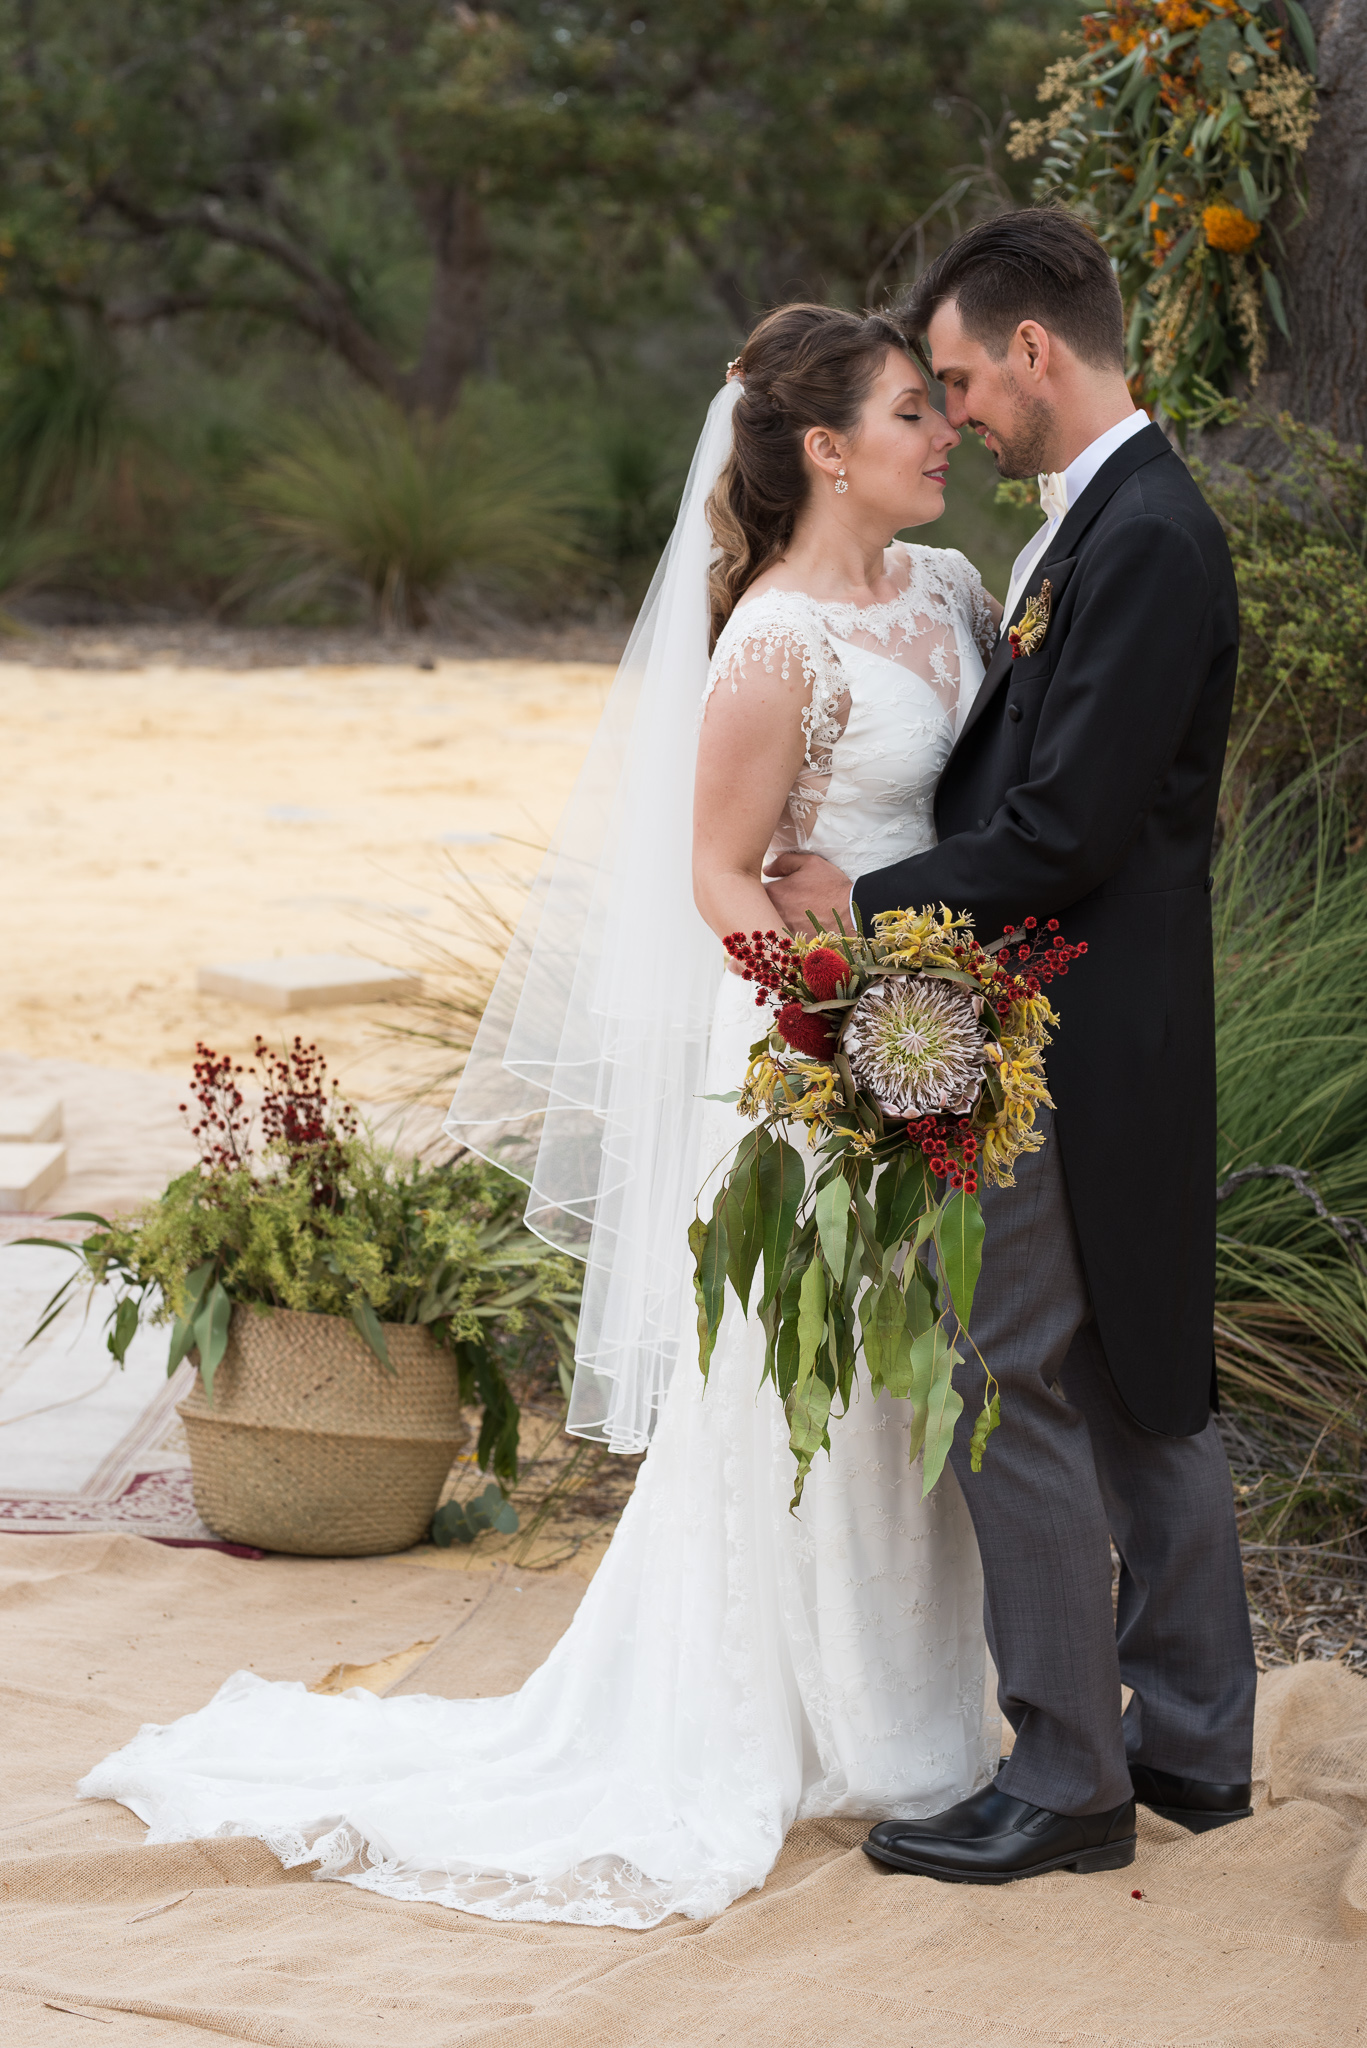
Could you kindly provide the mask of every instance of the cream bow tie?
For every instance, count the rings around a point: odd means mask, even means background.
[[[1069,503],[1065,476],[1061,473],[1039,473],[1038,482],[1041,509],[1047,520],[1061,521],[1069,509]]]

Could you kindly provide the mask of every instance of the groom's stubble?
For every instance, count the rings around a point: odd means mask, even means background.
[[[1054,411],[1046,400],[1023,391],[1010,369],[1002,372],[1002,385],[1012,404],[1012,419],[1006,430],[991,422],[972,422],[975,428],[985,427],[991,431],[997,443],[994,459],[999,474],[1003,479],[1020,480],[1031,478],[1049,468],[1049,454],[1056,440]]]

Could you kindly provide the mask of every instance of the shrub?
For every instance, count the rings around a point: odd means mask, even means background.
[[[359,395],[287,430],[276,449],[245,480],[241,495],[263,544],[254,581],[273,586],[277,602],[298,602],[339,581],[365,594],[382,626],[428,624],[460,582],[516,591],[541,585],[580,559],[568,491],[551,458],[526,446],[507,422],[481,420],[472,402],[442,423],[422,414],[411,419],[383,400]]]
[[[1230,761],[1231,788],[1236,797],[1251,784],[1284,782],[1314,759],[1336,753],[1367,734],[1367,466],[1362,449],[1341,446],[1329,434],[1282,415],[1270,422],[1287,454],[1277,469],[1226,467],[1213,476],[1198,467],[1198,476],[1227,533],[1239,584],[1243,636]]]

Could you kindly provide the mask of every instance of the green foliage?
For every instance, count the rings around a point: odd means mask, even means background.
[[[394,401],[444,412],[477,357],[490,263],[534,215],[553,228],[557,298],[570,309],[662,275],[684,250],[735,321],[798,287],[857,301],[904,231],[965,169],[982,118],[962,103],[966,87],[996,95],[1036,67],[1040,30],[1067,11],[1046,1],[1020,12],[1019,33],[1005,36],[991,0],[941,7],[928,0],[703,0],[690,8],[590,16],[558,0],[512,0],[497,14],[418,0],[344,0],[311,17],[260,0],[227,10],[202,0],[154,0],[152,5],[61,0],[39,13],[12,0],[0,8],[0,208],[12,294],[90,306],[124,326],[209,311],[306,331]],[[405,333],[383,279],[402,260],[428,264],[430,294]],[[1007,189],[991,165],[968,164],[968,183],[991,202]]]
[[[830,1421],[848,1409],[861,1348],[874,1397],[885,1391],[912,1404],[910,1457],[923,1453],[923,1493],[929,1493],[943,1470],[964,1401],[952,1383],[960,1336],[974,1349],[967,1327],[982,1258],[983,1222],[977,1196],[959,1191],[942,1200],[920,1154],[893,1140],[880,1156],[847,1152],[819,1170],[809,1187],[801,1151],[761,1124],[747,1132],[715,1197],[710,1221],[697,1216],[688,1233],[695,1264],[700,1363],[705,1378],[723,1314],[727,1284],[766,1332],[765,1374],[783,1402],[796,1467],[792,1507],[796,1509],[816,1453],[830,1449]],[[974,1436],[974,1470],[1000,1413],[991,1373]],[[758,1298],[748,1306],[757,1269],[761,1273]],[[922,1251],[933,1244],[934,1264]]]
[[[1242,638],[1232,761],[1238,787],[1286,774],[1367,735],[1367,463],[1361,448],[1344,448],[1326,434],[1283,415],[1271,422],[1287,454],[1281,467],[1256,470],[1225,467],[1214,478],[1198,470],[1204,490],[1225,526],[1239,583]]]
[[[535,506],[572,496],[554,536],[562,548],[586,529],[598,562],[573,588],[590,603],[609,590],[634,603],[668,527],[687,449],[737,336],[770,301],[804,295],[856,304],[890,290],[965,219],[1011,195],[1024,176],[997,162],[1006,99],[1036,82],[1063,0],[771,0],[591,16],[558,0],[513,0],[496,14],[425,0],[349,0],[305,16],[263,0],[225,9],[201,0],[56,0],[43,10],[0,0],[0,433],[27,434],[35,402],[54,447],[44,544],[9,548],[12,580],[31,580],[63,561],[63,582],[106,602],[221,608],[272,588],[311,617],[345,612],[357,589],[410,619],[428,610],[443,559],[470,563],[469,535],[434,543],[435,566],[415,543],[444,461],[427,443],[467,392],[499,379],[533,405],[544,434],[574,451],[575,491],[552,479]],[[523,439],[502,464],[484,562],[456,572],[507,591],[520,573],[505,530],[534,468]],[[64,351],[113,383],[108,412],[88,435],[53,374]],[[406,455],[395,434],[346,420],[356,380],[414,423]],[[356,503],[359,476],[381,474],[388,512],[367,530]],[[272,532],[239,516],[246,473]],[[980,505],[965,523],[942,537],[976,548]],[[318,505],[340,465],[342,506]],[[484,503],[484,455],[466,499]]]
[[[552,581],[578,560],[567,515],[573,501],[563,476],[542,455],[520,448],[509,432],[499,432],[468,403],[443,423],[421,414],[411,419],[382,398],[355,398],[320,418],[297,420],[282,437],[279,449],[245,478],[241,493],[267,543],[252,575],[275,583],[280,599],[297,602],[339,576],[364,590],[380,623],[422,626],[461,577],[516,590]]]
[[[1347,823],[1309,775],[1257,812],[1249,804],[1229,829],[1215,871],[1219,1180],[1256,1165],[1303,1168],[1330,1213],[1357,1221],[1344,1238],[1287,1178],[1260,1178],[1234,1188],[1219,1205],[1217,1343],[1224,1369],[1262,1398],[1325,1419],[1337,1416],[1362,1435],[1367,1417],[1367,1250],[1361,1241],[1367,1208],[1367,1045],[1360,1022],[1367,1009],[1367,862],[1347,849]]]
[[[437,1548],[450,1548],[453,1543],[468,1544],[487,1531],[506,1534],[515,1533],[519,1526],[519,1515],[496,1484],[490,1484],[477,1495],[464,1502],[452,1500],[438,1510],[431,1524],[431,1540]]]
[[[1018,159],[1047,152],[1034,192],[1041,202],[1062,202],[1095,223],[1117,267],[1128,313],[1128,368],[1138,390],[1178,421],[1199,426],[1227,418],[1227,404],[1257,382],[1266,353],[1266,319],[1290,331],[1274,256],[1281,242],[1269,216],[1285,194],[1301,197],[1299,168],[1316,120],[1314,36],[1297,0],[1115,0],[1082,16],[1081,48],[1051,66],[1038,97],[1053,109],[1044,117],[1015,125],[1007,147]]]
[[[521,1220],[524,1189],[508,1175],[475,1159],[444,1168],[398,1167],[392,1156],[364,1139],[334,1139],[340,1170],[329,1200],[321,1200],[316,1159],[268,1151],[265,1172],[243,1165],[187,1172],[132,1221],[83,1218],[99,1226],[74,1250],[81,1265],[49,1305],[41,1330],[80,1286],[112,1282],[117,1292],[108,1345],[121,1361],[140,1321],[172,1324],[169,1370],[193,1351],[210,1397],[232,1307],[280,1308],[352,1319],[377,1355],[377,1370],[390,1369],[382,1326],[421,1323],[452,1354],[464,1397],[484,1407],[478,1460],[510,1483],[516,1475],[518,1416],[504,1367],[536,1341],[548,1342],[570,1363],[580,1284],[578,1269],[527,1230]]]

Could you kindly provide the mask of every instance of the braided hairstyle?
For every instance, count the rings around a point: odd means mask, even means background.
[[[907,338],[889,318],[800,302],[770,313],[751,333],[734,367],[745,387],[733,413],[733,449],[707,502],[707,513],[718,549],[709,571],[712,648],[743,592],[786,550],[811,486],[803,445],[805,434],[816,425],[847,436],[856,430],[865,401],[891,350],[908,352]]]

